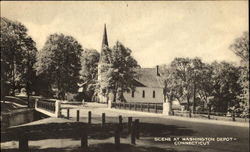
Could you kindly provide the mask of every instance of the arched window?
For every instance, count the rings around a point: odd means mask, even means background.
[[[153,91],[153,98],[155,98],[155,91]]]
[[[144,99],[145,97],[145,91],[143,89],[142,96]]]

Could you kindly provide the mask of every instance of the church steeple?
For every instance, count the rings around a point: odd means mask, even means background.
[[[107,33],[106,28],[106,24],[104,24],[104,30],[102,44],[102,48],[101,49],[105,48],[103,47],[106,46],[108,47],[109,46],[108,43]]]

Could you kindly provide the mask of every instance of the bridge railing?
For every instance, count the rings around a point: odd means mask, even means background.
[[[38,99],[40,100],[36,100],[35,105],[35,110],[50,116],[53,117],[60,117],[61,113],[61,102],[60,100],[46,99]]]

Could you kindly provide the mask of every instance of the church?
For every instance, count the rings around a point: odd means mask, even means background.
[[[164,91],[163,93],[164,88],[164,84],[162,78],[161,80],[161,75],[159,70],[159,66],[154,67],[156,68],[142,68],[136,69],[137,75],[138,73],[138,78],[134,79],[134,83],[135,89],[134,91],[124,92],[124,97],[126,102],[135,102],[156,103],[163,103],[164,101]],[[98,66],[98,81],[101,81],[102,78],[100,73],[100,67],[99,67],[102,63],[102,55],[105,54],[103,47],[109,47],[108,40],[106,25],[104,25],[104,30],[102,44],[100,60]],[[109,95],[109,97],[104,96],[101,92],[101,89],[98,95],[98,101],[102,103],[112,102],[112,95]]]

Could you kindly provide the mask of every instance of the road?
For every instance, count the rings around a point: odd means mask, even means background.
[[[141,112],[135,112],[126,110],[108,109],[105,105],[92,103],[87,105],[87,107],[79,106],[73,106],[67,105],[66,107],[70,108],[70,120],[66,119],[67,111],[66,109],[61,110],[64,118],[48,118],[11,128],[4,132],[1,132],[1,150],[4,152],[13,152],[18,151],[18,141],[14,138],[21,132],[27,132],[29,135],[29,146],[33,151],[40,152],[76,152],[80,151],[80,140],[81,132],[85,129],[84,127],[88,121],[88,112],[92,111],[92,124],[88,133],[88,144],[91,152],[115,152],[114,147],[114,127],[118,122],[118,116],[121,115],[123,119],[124,128],[121,134],[121,148],[119,152],[249,152],[249,124],[247,123],[226,121],[210,120],[169,116],[165,116],[161,114],[157,114]],[[130,145],[130,135],[127,130],[127,117],[133,117],[133,119],[139,119],[140,123],[140,139],[136,139],[136,145]],[[208,139],[216,141],[207,142],[203,141],[195,142],[180,142],[185,139],[202,140]],[[102,121],[101,117],[104,112],[106,116],[106,123],[104,128],[100,125]],[[80,110],[80,122],[76,122],[76,111]],[[179,141],[172,141],[175,140],[179,139]]]
[[[71,120],[74,120],[76,116],[76,110],[80,110],[80,121],[87,122],[88,111],[92,111],[93,123],[101,123],[101,114],[105,113],[107,118],[106,119],[107,122],[118,122],[117,116],[122,115],[124,121],[127,121],[127,117],[139,118],[141,125],[141,139],[140,137],[141,144],[152,145],[158,147],[165,148],[169,148],[169,147],[180,150],[201,151],[213,152],[217,151],[228,152],[249,152],[249,123],[231,122],[212,120],[203,120],[191,118],[175,117],[162,116],[161,114],[156,114],[140,112],[136,112],[125,110],[108,109],[103,105],[91,104],[87,107],[71,107],[74,109],[70,109]],[[172,141],[174,137],[195,137],[210,138],[215,141],[209,142],[209,145],[175,145],[174,146],[174,142],[160,141],[155,141],[155,139],[162,139],[167,140],[170,136]],[[62,112],[66,117],[66,109]],[[165,137],[163,138],[156,138],[158,137]],[[177,141],[175,144],[179,144]]]

